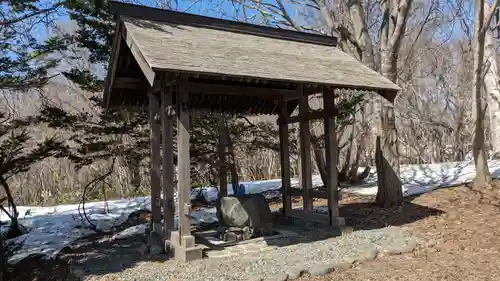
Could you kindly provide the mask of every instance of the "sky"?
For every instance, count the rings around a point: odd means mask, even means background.
[[[159,6],[163,8],[168,7],[168,2],[170,1],[172,8],[179,11],[221,18],[236,20],[240,20],[244,19],[244,15],[240,9],[241,5],[237,6],[233,5],[237,1],[217,0],[126,0],[119,0],[125,2],[150,6]],[[458,5],[457,3],[462,0],[415,0],[414,5],[423,4],[429,5],[433,1],[437,6],[437,11],[445,13]],[[438,39],[446,37],[451,35],[451,38],[458,38],[463,36],[463,30],[458,23],[454,25],[448,23],[443,24],[448,26],[441,26],[442,32],[436,35]],[[298,24],[305,24],[304,16],[299,15],[297,11],[304,12],[292,5],[290,0],[283,0],[284,5],[292,14],[291,16],[296,20],[303,19]],[[73,22],[72,24],[63,10],[55,16],[59,24],[67,28],[75,27]],[[40,41],[50,36],[51,30],[41,25],[34,31]],[[248,9],[246,11],[247,18],[253,19],[252,23],[258,24],[262,24],[262,17],[255,11]],[[41,6],[46,6],[57,0],[42,0],[37,3]],[[471,18],[473,12],[472,7],[468,7],[464,9],[469,11]],[[473,2],[464,0],[465,5],[469,5]],[[264,0],[274,2],[274,0]]]
[[[236,20],[242,20],[245,18],[241,10],[241,5],[238,6],[232,5],[238,1],[216,0],[119,0],[123,2],[166,8],[168,6],[167,2],[171,2],[172,8],[179,11],[221,18]],[[469,17],[472,19],[473,15],[473,10],[472,1],[467,0],[414,0],[414,6],[425,3],[428,7],[431,2],[434,3],[437,11],[436,13],[449,13],[450,9],[458,6],[460,1],[466,6],[464,10],[469,12]],[[305,24],[305,17],[297,13],[304,13],[303,9],[297,9],[297,5],[294,6],[290,0],[283,0],[282,2],[287,10],[294,14],[290,15],[301,24]],[[451,34],[454,39],[463,36],[463,31],[459,24],[451,25],[449,23],[447,28],[443,28],[443,38]],[[259,13],[246,8],[247,18],[253,19],[252,23],[258,24],[262,24],[262,18]],[[38,37],[42,39],[46,38],[49,34],[51,30],[41,27],[37,31]],[[68,27],[68,17],[63,12],[58,15],[58,20]],[[46,5],[56,0],[41,0],[38,5]],[[467,24],[473,24],[473,21],[469,19]],[[265,0],[264,2],[268,1],[274,3],[274,0]]]

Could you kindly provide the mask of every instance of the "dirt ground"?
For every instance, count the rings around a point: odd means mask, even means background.
[[[346,205],[341,210],[341,215],[345,217],[347,224],[357,229],[373,229],[391,225],[402,226],[416,236],[420,244],[419,248],[412,254],[379,257],[373,261],[356,265],[351,269],[339,272],[323,277],[303,276],[300,281],[324,281],[329,280],[352,281],[361,280],[366,281],[387,280],[469,280],[500,280],[500,239],[497,235],[500,223],[500,182],[497,182],[491,190],[473,190],[466,186],[438,190],[421,196],[405,199],[403,206],[392,209],[375,208],[371,203],[374,199],[360,196],[344,197],[343,201]],[[10,269],[14,280],[26,281],[33,280],[75,280],[68,275],[68,265],[60,260],[41,262],[36,256]],[[314,205],[325,205],[324,201],[318,200]]]
[[[401,224],[417,237],[421,245],[414,253],[396,256],[389,256],[379,257],[374,261],[357,265],[353,268],[342,272],[337,272],[325,277],[302,277],[300,281],[324,281],[329,280],[344,281],[368,280],[372,281],[381,280],[387,281],[392,280],[454,280],[500,280],[500,237],[497,233],[500,222],[500,183],[497,182],[492,190],[472,190],[466,186],[438,190],[406,201],[404,206],[393,210],[379,210],[368,211],[365,218],[358,217],[358,221],[350,223],[362,225],[362,221],[372,225],[387,223],[396,225]]]

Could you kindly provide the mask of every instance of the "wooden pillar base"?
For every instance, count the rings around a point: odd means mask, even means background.
[[[345,218],[343,217],[334,217],[330,219],[331,223],[331,226],[334,227],[344,227],[346,225],[345,220]]]
[[[173,250],[174,255],[175,259],[184,262],[190,261],[203,258],[203,250],[207,247],[202,245],[196,245],[194,236],[190,235],[184,236],[180,236],[180,233],[177,231],[172,231],[171,234],[171,240],[166,243],[165,247],[171,251]]]

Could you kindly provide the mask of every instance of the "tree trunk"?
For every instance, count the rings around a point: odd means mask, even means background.
[[[327,178],[326,164],[325,155],[323,149],[320,144],[317,136],[316,136],[311,132],[310,131],[311,144],[318,169],[319,172],[324,186],[327,186],[327,182],[328,176]]]
[[[378,190],[376,204],[383,206],[393,206],[402,203],[402,184],[399,178],[400,173],[399,168],[399,148],[394,109],[393,105],[386,103],[382,105],[381,114],[381,126],[383,138],[380,145],[380,156],[387,165],[378,165],[377,168],[388,169],[391,171],[382,171],[383,179],[378,179]],[[382,7],[383,17],[381,31],[381,73],[390,80],[397,83],[397,66],[399,53],[402,39],[404,35],[407,21],[412,0],[401,0],[399,1],[387,1],[383,2]]]
[[[339,173],[338,178],[340,182],[348,182],[349,180],[349,169],[351,165],[351,158],[354,144],[355,124],[352,124],[350,133],[348,141],[349,143],[344,161],[344,162]]]
[[[128,171],[130,175],[130,183],[133,188],[134,195],[138,193],[141,187],[141,183],[140,164],[141,160],[137,157],[129,157],[125,156],[124,159],[128,169]]]
[[[380,111],[377,107],[377,102],[374,102],[374,112],[380,112],[380,118],[376,123],[371,126],[373,132],[376,128],[376,133],[385,135],[380,144],[380,152],[388,164],[386,167],[390,167],[392,178],[384,177],[383,182],[379,182],[379,191],[377,203],[388,206],[401,203],[402,198],[396,198],[402,194],[401,187],[401,183],[399,179],[399,157],[398,140],[395,119],[394,109],[392,105],[380,105]],[[396,76],[398,57],[402,39],[404,35],[410,7],[413,1],[411,0],[395,0],[393,1],[383,1],[382,6],[383,19],[382,19],[380,47],[382,51],[381,58],[381,65],[380,69],[382,74],[394,82],[398,81]],[[339,31],[341,40],[347,40],[355,46],[361,61],[374,70],[379,70],[375,62],[373,42],[369,36],[366,18],[361,0],[352,0],[348,2],[349,18],[354,30],[353,34],[349,33],[349,29],[334,22],[331,15],[328,11],[324,1],[320,1],[320,11],[329,28]]]
[[[462,133],[464,129],[465,125],[464,118],[465,120],[465,111],[462,109],[460,109],[459,117],[454,132],[455,130],[454,137],[455,147],[454,152],[455,150],[455,156],[454,160],[457,161],[464,161],[465,155],[466,154],[463,143],[462,138]]]
[[[491,177],[488,166],[486,153],[485,140],[485,126],[484,122],[486,111],[486,107],[482,92],[484,73],[483,65],[485,44],[485,32],[484,27],[489,28],[489,22],[485,23],[484,18],[485,6],[488,11],[488,7],[483,0],[476,0],[475,36],[474,43],[473,85],[472,90],[473,100],[475,105],[474,109],[475,125],[475,131],[473,143],[473,154],[476,171],[476,175],[474,185],[477,188],[483,188],[488,186],[491,182]]]
[[[378,178],[378,190],[376,198],[376,204],[380,206],[389,207],[399,205],[402,201],[402,184],[399,178],[399,157],[397,132],[395,124],[394,112],[394,108],[391,106],[384,105],[382,109],[381,118],[382,122],[383,136],[382,140],[377,139],[377,147],[376,152],[380,155],[376,156],[377,170],[378,175],[385,175],[381,178]],[[382,171],[378,171],[380,168]],[[379,157],[378,162],[377,157]]]
[[[496,58],[496,43],[492,31],[488,29],[485,36],[485,62],[487,61],[489,65],[484,78],[484,81],[487,94],[487,99],[490,127],[490,138],[492,151],[490,152],[495,158],[500,157],[500,87],[499,83],[500,77],[498,70]],[[485,10],[489,10],[489,5],[485,4]]]
[[[379,173],[385,176],[378,179],[378,191],[376,199],[376,204],[381,206],[388,207],[399,205],[402,201],[402,184],[399,178],[400,173],[399,166],[399,147],[394,108],[392,104],[382,104],[381,119],[382,138],[380,141],[380,151],[376,151],[380,154],[379,164],[377,164],[377,169],[385,169]],[[383,55],[382,66],[382,74],[395,83],[397,79],[396,71],[397,69],[397,56],[386,50]],[[391,171],[386,171],[388,169]]]
[[[376,196],[376,204],[383,207],[391,207],[399,205],[402,201],[403,196],[402,192],[402,188],[380,188],[380,183],[385,184],[392,186],[401,185],[399,178],[395,175],[391,165],[384,156],[384,153],[381,146],[381,140],[380,136],[377,136],[376,141],[376,145],[375,160],[376,164],[377,174],[379,185],[379,189]]]

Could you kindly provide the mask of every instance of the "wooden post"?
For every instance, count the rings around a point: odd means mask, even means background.
[[[190,227],[190,207],[191,209],[190,200],[190,152],[189,148],[190,144],[190,127],[189,112],[187,106],[188,98],[188,94],[183,87],[183,83],[179,83],[179,88],[177,94],[177,109],[178,123],[177,121],[178,129],[177,141],[178,149],[178,189],[179,199],[178,204],[180,227],[179,229],[181,236],[188,236],[191,234]]]
[[[5,259],[6,257],[4,245],[4,237],[3,233],[0,232],[0,281],[4,281],[4,273],[6,273],[6,263]]]
[[[227,189],[228,184],[227,179],[227,155],[226,151],[227,147],[226,138],[224,117],[220,115],[218,119],[219,133],[219,141],[218,145],[219,169],[219,192],[221,197],[228,196]]]
[[[163,155],[162,162],[163,178],[162,185],[164,201],[163,199],[163,206],[164,230],[165,240],[167,241],[171,239],[170,235],[174,228],[174,216],[175,212],[174,193],[174,177],[173,132],[172,100],[173,92],[177,88],[165,86],[167,82],[165,75],[163,75],[161,81],[161,91],[162,95],[161,99],[162,103],[161,117],[162,123],[162,144],[163,148],[162,155]],[[170,249],[166,249],[168,252]]]
[[[150,126],[150,139],[151,161],[151,200],[151,212],[152,216],[151,223],[151,231],[160,234],[162,233],[161,224],[161,207],[160,203],[161,189],[160,148],[160,126],[159,122],[160,112],[160,104],[158,96],[150,89],[148,93],[149,97],[149,104],[150,116],[149,120]]]
[[[187,82],[182,76],[176,77],[177,83],[177,107],[176,105],[178,133],[177,134],[177,150],[178,172],[178,195],[179,230],[171,233],[172,243],[175,249],[175,259],[182,261],[188,261],[202,258],[202,248],[196,247],[194,238],[191,234],[191,226],[190,215],[191,211],[190,194],[190,120],[188,104],[189,100],[189,94],[187,86]]]
[[[279,101],[280,112],[278,120],[279,120],[279,127],[280,149],[281,174],[282,186],[282,191],[283,213],[285,216],[289,215],[291,208],[291,198],[288,193],[290,188],[290,165],[289,144],[289,140],[288,125],[286,121],[288,114],[285,100],[282,96]]]
[[[310,198],[310,193],[309,193],[312,188],[312,171],[311,150],[310,141],[309,122],[307,119],[307,114],[309,110],[308,97],[307,93],[304,92],[303,85],[300,85],[298,90],[300,95],[299,102],[299,112],[300,124],[299,122],[300,130],[300,142],[301,176],[302,181],[303,203],[303,207],[305,212],[312,212],[313,210],[312,198]]]
[[[326,115],[324,119],[325,147],[325,152],[327,180],[326,184],[328,196],[328,204],[330,219],[330,224],[333,226],[338,226],[339,209],[338,202],[338,176],[337,163],[338,159],[337,150],[337,141],[335,119],[335,115]],[[333,112],[334,104],[334,94],[333,90],[324,88],[323,93],[324,113]]]

